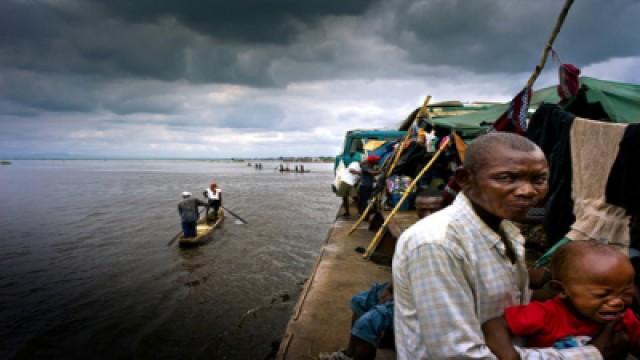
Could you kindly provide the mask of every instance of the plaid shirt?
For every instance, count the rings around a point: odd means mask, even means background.
[[[530,295],[528,288],[528,275],[524,259],[524,240],[516,226],[508,221],[502,221],[500,230],[515,251],[517,258],[516,264],[512,264],[506,254],[506,248],[499,235],[488,227],[474,212],[469,201],[461,192],[452,205],[420,221],[405,231],[398,241],[393,261],[393,272],[395,307],[394,321],[397,358],[401,360],[432,359],[496,359],[484,342],[481,324],[488,320],[502,315],[505,307],[527,303]],[[523,359],[602,359],[598,350],[592,346],[561,350],[516,348]]]

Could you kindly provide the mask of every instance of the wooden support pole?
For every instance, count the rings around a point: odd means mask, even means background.
[[[406,143],[410,137],[409,129],[403,140],[397,147],[394,151],[393,160],[390,166],[385,175],[385,178],[390,176],[396,165],[401,155],[403,150]],[[349,236],[357,229],[367,216],[373,206],[373,204],[379,200],[379,196],[376,196],[368,205],[364,212],[356,222],[351,228],[348,233]],[[430,115],[428,111],[428,105],[432,96],[428,95],[425,99],[421,107],[415,117],[413,121],[414,122],[421,118],[425,113],[430,119]]]
[[[387,226],[396,214],[403,203],[415,187],[417,183],[431,167],[448,145],[450,141],[450,137],[447,138],[437,152],[433,156],[429,162],[427,163],[405,191],[400,199],[392,211],[386,219],[372,240],[363,256],[367,260],[377,247]]]
[[[565,0],[564,5],[556,21],[555,25],[544,49],[540,60],[534,71],[530,77],[527,83],[527,87],[531,88],[541,72],[545,64],[550,50],[561,28],[571,6],[574,0]]]
[[[367,216],[376,201],[378,196],[371,200],[363,213],[353,226],[350,229],[347,235],[350,235],[357,229]]]
[[[403,140],[394,151],[393,160],[390,166],[385,175],[385,178],[390,176],[403,152],[404,148],[410,137],[410,130],[411,126],[410,126]],[[428,113],[427,108],[431,98],[429,94],[425,99],[422,106],[414,118],[414,122],[422,116],[425,111]]]

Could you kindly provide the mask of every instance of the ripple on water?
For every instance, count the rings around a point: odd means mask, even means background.
[[[339,201],[328,191],[333,176],[330,165],[308,165],[314,172],[298,176],[265,170],[258,172],[244,164],[178,161],[81,161],[77,162],[35,162],[0,173],[0,201],[10,205],[0,208],[0,219],[5,237],[0,246],[0,322],[9,326],[0,327],[0,335],[7,347],[0,346],[0,358],[17,358],[91,357],[98,353],[107,358],[211,358],[244,359],[264,358],[271,349],[270,343],[283,332],[295,299],[332,222]],[[213,177],[225,192],[225,206],[249,221],[249,225],[238,225],[228,216],[223,227],[203,246],[185,251],[166,245],[180,228],[176,207],[180,192],[187,190],[198,195]],[[290,301],[272,303],[282,292],[290,295]],[[49,188],[50,197],[39,196],[39,189]],[[257,309],[249,316],[243,316],[252,309]]]

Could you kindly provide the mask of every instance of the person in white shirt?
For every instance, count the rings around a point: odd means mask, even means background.
[[[547,190],[548,165],[542,151],[528,139],[514,134],[495,132],[474,139],[467,149],[464,160],[464,169],[459,172],[462,189],[452,205],[421,220],[405,231],[398,240],[393,260],[393,280],[395,291],[394,325],[397,356],[398,360],[443,359],[498,359],[486,345],[481,326],[485,321],[502,315],[506,307],[528,303],[530,297],[528,272],[524,260],[524,240],[517,227],[511,222],[523,219],[529,210],[545,197]],[[610,359],[624,355],[626,344],[620,332],[614,333],[611,326],[587,346],[561,350],[550,348],[515,348],[522,359]]]
[[[212,182],[209,187],[202,193],[208,201],[208,205],[206,211],[206,219],[209,219],[209,210],[213,207],[213,215],[215,218],[218,214],[219,209],[222,204],[222,192],[220,188],[218,188],[216,183]]]
[[[361,174],[361,169],[358,157],[355,157],[354,161],[351,162],[348,167],[344,169],[340,175],[340,179],[341,179],[336,192],[337,195],[342,197],[342,206],[344,210],[343,216],[349,217],[350,213],[349,196],[354,196],[355,190]]]

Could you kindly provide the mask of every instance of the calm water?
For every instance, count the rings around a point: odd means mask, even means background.
[[[264,359],[271,350],[271,343],[282,335],[292,308],[335,215],[339,201],[329,192],[332,176],[331,164],[306,164],[313,172],[305,174],[282,174],[272,170],[278,163],[265,163],[262,172],[247,167],[246,163],[191,161],[15,161],[12,165],[0,167],[0,358],[68,358]],[[224,191],[224,205],[247,220],[250,225],[240,225],[230,217],[210,241],[199,248],[186,250],[166,244],[180,230],[176,207],[180,192],[187,190],[198,196],[213,178]]]

